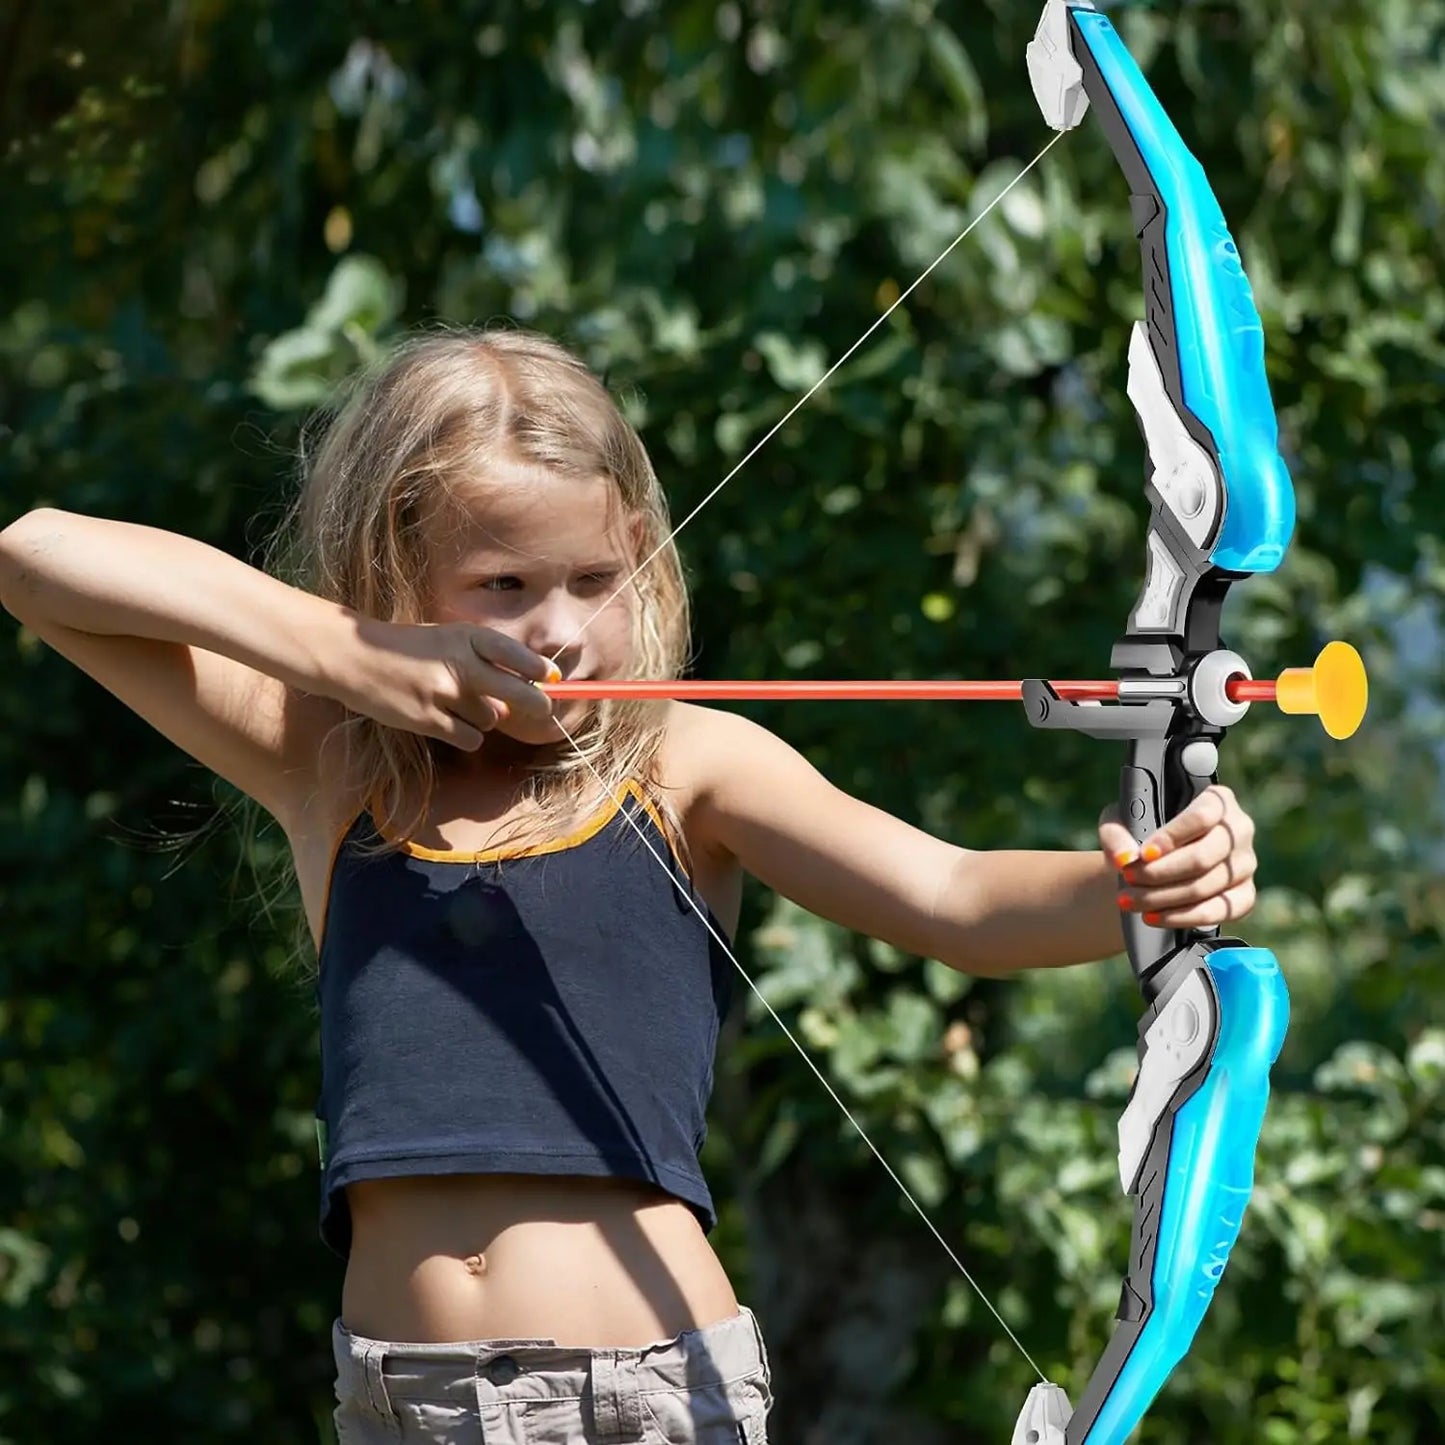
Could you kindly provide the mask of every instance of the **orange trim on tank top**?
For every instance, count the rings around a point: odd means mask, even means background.
[[[579,846],[598,834],[620,813],[622,796],[631,796],[646,812],[665,841],[675,863],[686,877],[691,877],[673,845],[670,831],[655,806],[635,780],[627,780],[619,795],[609,798],[607,803],[596,815],[562,838],[513,850],[503,847],[479,851],[433,849],[407,841],[400,841],[399,847],[409,855],[427,861],[450,863],[475,863],[501,861],[548,855]],[[343,842],[356,821],[368,809],[361,809],[339,829],[331,846],[326,885],[320,913],[321,929],[317,944],[318,960],[324,946],[326,921],[336,862]]]

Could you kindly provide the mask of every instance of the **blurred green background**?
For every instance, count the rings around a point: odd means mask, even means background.
[[[409,324],[512,320],[575,346],[626,400],[682,517],[1047,141],[1022,64],[1039,12],[1032,0],[654,0],[9,2],[0,17],[0,525],[39,503],[172,528],[253,558],[291,489],[297,427],[330,384]],[[1367,727],[1345,745],[1261,707],[1231,733],[1221,771],[1259,821],[1262,895],[1247,932],[1282,958],[1295,1004],[1244,1234],[1197,1343],[1143,1427],[1145,1442],[1413,1442],[1445,1435],[1445,1060],[1439,632],[1445,520],[1445,6],[1438,0],[1180,1],[1115,16],[1219,194],[1258,294],[1300,526],[1285,568],[1235,591],[1226,636],[1263,677],[1343,635],[1366,653],[1374,689]],[[0,650],[0,1440],[327,1442],[340,1266],[316,1238],[316,1025],[306,959],[290,956],[291,899],[259,903],[281,838],[242,838],[219,786],[7,617]],[[1125,186],[1095,124],[1065,139],[684,533],[702,676],[1099,676],[1142,576],[1141,445],[1124,392],[1126,338],[1143,293]],[[1077,1391],[1109,1331],[1128,1237],[1113,1155],[1140,1007],[1122,962],[1014,983],[975,982],[862,942],[757,893],[743,921],[744,958],[1044,1368]],[[745,1005],[725,1040],[707,1162],[724,1211],[718,1243],[769,1334],[781,1445],[1005,1441],[1032,1374],[769,1021]],[[846,788],[970,847],[1090,847],[1119,762],[1111,747],[1030,730],[1013,707],[795,705],[754,710]]]

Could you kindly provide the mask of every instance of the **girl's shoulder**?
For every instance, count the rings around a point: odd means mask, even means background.
[[[745,719],[720,709],[674,701],[669,704],[662,746],[659,755],[660,771],[667,787],[688,799],[706,796],[731,769],[745,762],[748,749],[754,742],[753,734],[765,731]]]
[[[666,790],[690,820],[691,842],[707,846],[717,841],[708,837],[708,820],[718,805],[746,793],[757,778],[759,766],[782,753],[797,756],[776,735],[749,719],[722,709],[672,702],[659,758],[659,773]]]

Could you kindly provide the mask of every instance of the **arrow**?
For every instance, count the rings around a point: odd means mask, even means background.
[[[821,701],[1021,701],[1022,681],[914,680],[645,680],[591,679],[545,684],[541,689],[554,700]],[[1332,642],[1325,647],[1312,667],[1286,669],[1275,681],[1233,676],[1224,685],[1224,694],[1232,703],[1275,702],[1287,714],[1319,716],[1326,732],[1336,740],[1351,737],[1364,718],[1368,691],[1366,671],[1359,653],[1346,642]],[[1055,681],[1049,684],[1060,698],[1072,701],[1141,701],[1182,696],[1189,682],[1184,678],[1135,679],[1122,686],[1118,680]]]

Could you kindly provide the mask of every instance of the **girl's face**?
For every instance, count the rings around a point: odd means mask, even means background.
[[[461,519],[440,511],[435,521],[430,578],[434,622],[465,621],[500,632],[555,663],[567,680],[625,676],[631,659],[633,588],[613,597],[637,565],[636,540],[606,478],[577,481],[536,466],[499,466],[474,489],[475,502]],[[515,716],[498,724],[498,731],[520,743],[538,745],[559,742],[564,735],[553,723],[531,724]],[[589,703],[574,700],[553,709],[563,725],[571,732]]]

